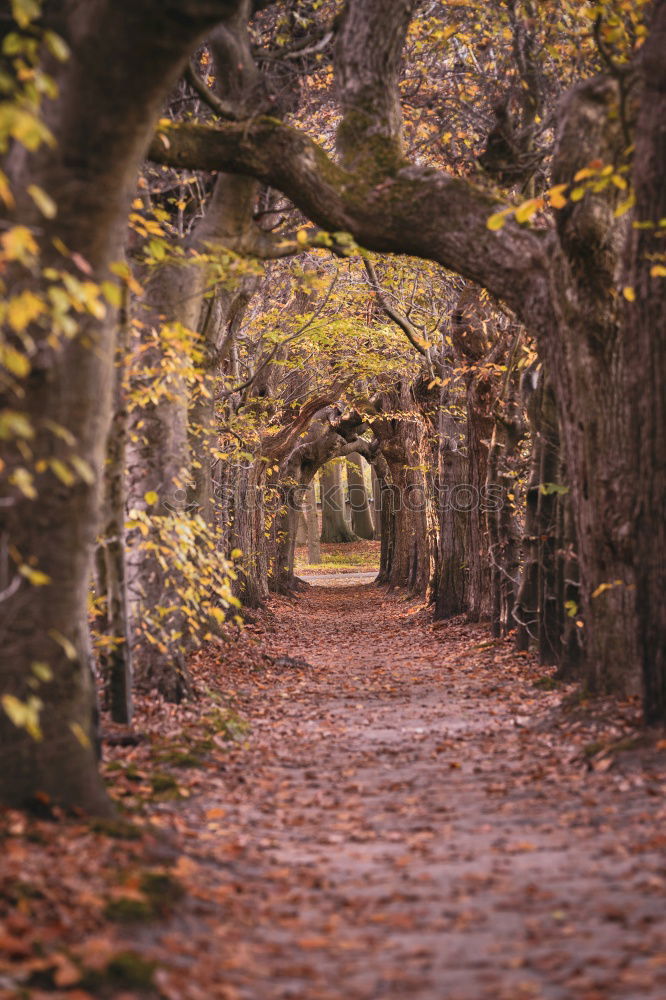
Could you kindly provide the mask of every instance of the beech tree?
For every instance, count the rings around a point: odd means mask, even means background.
[[[468,150],[446,168],[407,154],[400,87],[402,53],[423,10],[414,0],[348,0],[338,18],[322,25],[315,46],[332,46],[337,95],[335,154],[325,128],[320,142],[277,116],[280,109],[260,92],[247,34],[249,19],[264,4],[238,0],[45,3],[38,17],[33,5],[14,0],[17,31],[2,22],[4,50],[19,81],[29,60],[38,82],[4,119],[0,193],[9,217],[2,238],[3,279],[11,295],[6,311],[0,432],[4,442],[0,593],[4,650],[0,750],[15,763],[0,777],[0,799],[17,805],[47,799],[102,812],[109,808],[95,764],[95,710],[87,620],[87,595],[100,516],[102,465],[109,430],[119,312],[141,275],[126,264],[127,220],[142,159],[176,170],[212,172],[217,178],[204,215],[189,237],[195,250],[212,243],[270,257],[321,246],[342,257],[356,251],[411,255],[465,277],[502,302],[536,342],[541,363],[540,407],[533,426],[554,428],[531,485],[543,496],[544,464],[566,472],[569,500],[539,501],[533,524],[568,523],[562,535],[575,538],[579,589],[567,597],[580,608],[587,682],[595,691],[642,692],[647,722],[662,720],[666,711],[664,644],[664,346],[656,335],[664,304],[664,146],[666,1],[645,4],[645,25],[623,62],[603,36],[604,4],[594,16],[605,72],[573,83],[554,112],[552,164],[531,137],[540,104],[521,99],[518,130],[511,125],[511,95],[498,107],[479,172]],[[373,465],[381,496],[382,582],[424,593],[439,580],[438,605],[449,613],[482,607],[489,565],[479,563],[473,585],[448,571],[466,557],[472,534],[511,565],[518,545],[516,524],[503,517],[460,521],[440,513],[440,544],[436,544],[436,479],[501,482],[506,454],[516,447],[520,417],[510,340],[492,337],[479,354],[454,326],[448,346],[425,344],[382,294],[366,256],[366,271],[376,299],[414,346],[423,369],[365,389],[340,400],[355,377],[336,371],[319,397],[301,372],[280,397],[274,359],[284,364],[288,352],[269,347],[253,361],[243,389],[233,316],[248,303],[237,282],[225,285],[216,260],[206,268],[166,268],[146,284],[146,327],[155,330],[167,314],[204,338],[206,384],[215,385],[222,363],[234,378],[233,408],[256,416],[253,460],[230,458],[220,473],[229,487],[227,541],[257,561],[238,588],[249,603],[260,603],[269,588],[291,591],[297,507],[315,475],[329,460],[358,452]],[[130,494],[150,509],[157,495],[192,473],[204,523],[213,517],[211,449],[221,433],[210,397],[193,399],[185,389],[151,411],[159,453],[152,454],[149,433]],[[218,64],[212,93],[190,68],[188,75],[212,113],[203,120],[172,121],[158,117],[198,45],[208,36]],[[527,613],[559,586],[547,546],[535,554],[537,590],[490,581],[495,627],[506,631],[512,603]],[[97,563],[112,601],[108,630],[126,626],[116,550],[123,494],[107,483],[106,550]],[[265,240],[254,224],[258,182],[286,195],[313,227]],[[495,420],[489,454],[480,447],[490,423],[490,390],[479,375],[456,370],[480,358],[502,360],[508,372],[499,394],[503,431]],[[169,672],[169,643],[145,673],[152,684],[175,698],[182,694],[184,661]],[[264,508],[248,502],[265,483],[296,498],[274,514],[269,551]],[[145,553],[133,565],[148,609],[165,582]],[[522,59],[528,44],[516,3],[508,5]],[[465,439],[465,462],[442,443]],[[168,636],[188,632],[179,611]],[[463,427],[455,408],[464,399],[471,415]],[[401,503],[408,492],[423,498],[413,511]],[[262,428],[272,396],[276,423]],[[191,436],[193,410],[205,433]],[[43,114],[28,103],[43,92]],[[165,428],[177,444],[164,449]],[[544,629],[544,651],[554,631]]]
[[[532,206],[517,215],[480,184],[404,159],[398,79],[400,56],[414,5],[407,0],[352,0],[345,7],[336,38],[335,70],[342,112],[335,160],[302,131],[268,118],[207,128],[194,123],[161,129],[149,152],[157,161],[188,168],[226,169],[253,175],[285,192],[315,223],[330,232],[346,230],[365,248],[428,258],[478,283],[506,303],[536,338],[554,387],[572,496],[577,536],[588,683],[598,691],[643,691],[646,719],[654,721],[664,716],[663,506],[663,403],[659,388],[665,363],[663,347],[654,335],[663,307],[662,252],[664,147],[659,122],[663,118],[666,5],[662,0],[649,4],[647,38],[630,62],[573,86],[559,107],[552,177],[556,191],[551,197],[552,213],[539,225],[530,224]],[[629,181],[635,202],[622,213],[623,181]]]
[[[2,769],[0,799],[21,806],[37,794],[102,813],[109,808],[97,771],[93,717],[94,703],[87,622],[87,596],[93,544],[99,524],[98,503],[100,477],[111,409],[112,366],[117,320],[113,294],[106,304],[77,313],[75,328],[54,345],[48,313],[31,327],[30,374],[21,384],[20,408],[28,424],[27,436],[35,475],[35,497],[10,484],[8,502],[2,507],[2,535],[20,563],[40,573],[38,586],[27,576],[2,601],[3,691],[21,705],[29,705],[34,664],[48,663],[50,679],[41,684],[40,738],[0,711],[0,752],[13,765]],[[165,7],[161,2],[122,3],[97,0],[91,4],[45,3],[39,26],[63,39],[70,53],[62,62],[48,52],[43,58],[56,87],[42,109],[47,138],[36,148],[26,147],[15,135],[2,163],[14,197],[7,208],[9,232],[28,226],[34,235],[34,251],[26,266],[11,260],[15,287],[51,303],[48,292],[62,273],[62,281],[115,282],[110,265],[123,259],[127,219],[134,182],[168,90],[177,81],[186,58],[210,27],[235,11],[237,4],[223,0],[180,0]],[[20,438],[9,442],[4,454],[8,484],[26,461]],[[44,216],[28,191],[32,184],[45,193],[58,211]],[[61,462],[68,468],[73,457],[84,463],[82,474],[63,475]],[[2,407],[16,410],[14,394],[7,391]],[[30,24],[18,3],[19,23]]]
[[[352,453],[348,458],[347,467],[347,473],[351,514],[352,529],[359,538],[368,539],[374,539],[374,526],[368,500],[367,492],[365,483],[363,461],[361,457]]]

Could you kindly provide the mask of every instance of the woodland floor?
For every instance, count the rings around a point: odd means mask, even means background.
[[[128,733],[110,726],[106,771],[125,818],[114,826],[61,818],[54,823],[6,813],[2,821],[3,877],[0,881],[0,997],[128,998],[146,996],[185,1000],[659,1000],[666,995],[664,734],[638,735],[635,704],[583,703],[506,642],[489,639],[487,628],[456,622],[433,626],[425,609],[369,585],[312,587],[295,599],[276,599],[236,641],[211,647],[194,663],[200,700],[178,708],[143,701],[135,723],[136,745],[122,746]]]

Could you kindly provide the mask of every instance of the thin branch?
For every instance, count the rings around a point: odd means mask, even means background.
[[[229,102],[224,101],[217,96],[214,92],[210,90],[195,70],[191,63],[188,63],[185,73],[186,80],[199,96],[218,116],[227,120],[236,121],[240,119],[239,115]]]
[[[258,376],[267,366],[273,360],[279,349],[292,342],[309,328],[314,321],[321,313],[325,307],[329,299],[338,278],[338,273],[336,272],[322,301],[310,318],[297,330],[292,334],[283,340],[276,343],[268,355],[246,382],[226,391],[224,395],[227,397],[244,391],[251,386]]]
[[[405,334],[410,343],[428,362],[432,369],[432,360],[430,352],[430,345],[424,340],[419,332],[405,315],[393,308],[388,301],[379,282],[373,265],[368,258],[364,256],[363,264],[370,283],[382,308],[387,315]]]
[[[333,28],[328,28],[320,38],[316,33],[312,33],[297,42],[290,48],[279,48],[271,50],[254,49],[253,54],[258,61],[280,61],[288,59],[297,59],[320,52],[324,49],[333,38],[334,32]]]

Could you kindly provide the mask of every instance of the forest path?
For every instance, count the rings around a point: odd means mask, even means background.
[[[505,1000],[656,1000],[666,995],[663,889],[663,776],[630,756],[619,762],[603,756],[588,769],[572,736],[553,730],[550,720],[560,694],[535,688],[529,664],[515,657],[506,643],[489,641],[486,628],[455,624],[433,628],[419,608],[370,586],[313,588],[297,599],[274,602],[274,626],[255,628],[278,659],[268,672],[231,671],[232,694],[253,728],[247,746],[234,749],[225,768],[182,811],[189,848],[178,864],[192,894],[183,902],[181,929],[164,934],[160,946],[180,953],[177,964],[159,974],[166,996],[197,1000]]]

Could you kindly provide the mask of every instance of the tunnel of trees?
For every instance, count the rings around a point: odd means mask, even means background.
[[[666,173],[666,13],[665,2],[451,3],[438,0],[145,0],[15,1],[0,17],[1,65],[0,400],[0,618],[2,709],[0,800],[23,807],[40,796],[102,814],[111,808],[98,775],[95,679],[101,680],[105,707],[120,723],[131,718],[133,688],[179,702],[189,693],[188,656],[243,612],[303,588],[293,560],[299,525],[318,559],[317,499],[322,498],[322,540],[380,539],[379,584],[425,598],[437,618],[482,621],[590,692],[641,696],[646,724],[666,718],[664,348]]]

